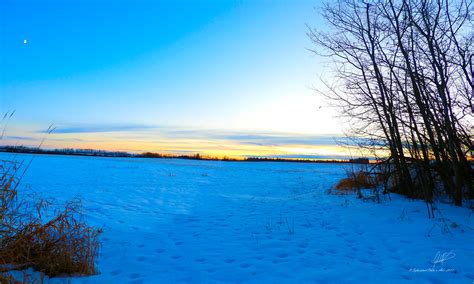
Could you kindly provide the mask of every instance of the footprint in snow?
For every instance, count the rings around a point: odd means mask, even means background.
[[[336,254],[337,252],[337,250],[333,249],[327,249],[326,252],[330,254]]]
[[[352,247],[351,249],[353,252],[357,252],[360,250],[356,247]]]
[[[307,248],[308,247],[308,243],[302,243],[297,246],[300,248]]]
[[[378,263],[373,260],[369,259],[360,259],[359,261],[362,263],[370,264],[375,265]]]
[[[166,251],[163,249],[156,249],[155,252],[159,254],[163,253]]]
[[[129,275],[129,278],[134,279],[140,278],[141,276],[141,274],[137,273],[133,273]]]
[[[369,255],[374,256],[377,254],[372,250],[371,250],[367,252]]]
[[[143,262],[147,260],[147,257],[141,256],[139,257],[137,257],[137,261],[139,262]]]
[[[117,270],[110,271],[112,272],[110,273],[112,276],[116,276],[122,273],[122,270],[121,269],[117,269]]]
[[[351,259],[352,260],[356,258],[351,254],[346,254],[346,258]]]

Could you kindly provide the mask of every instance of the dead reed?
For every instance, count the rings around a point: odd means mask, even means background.
[[[43,199],[36,195],[18,195],[18,190],[24,171],[21,163],[9,161],[0,161],[0,283],[15,283],[7,271],[31,268],[50,277],[62,275],[91,275],[97,273],[95,262],[100,243],[99,238],[101,230],[90,226],[84,221],[81,203],[77,200],[67,203],[62,210],[58,211],[53,210],[51,201]]]
[[[372,179],[369,175],[362,171],[357,171],[359,172],[348,172],[348,176],[345,178],[341,179],[337,185],[336,184],[336,189],[344,191],[349,191],[358,190],[366,188],[373,188],[377,186],[378,182],[378,181],[373,178]]]

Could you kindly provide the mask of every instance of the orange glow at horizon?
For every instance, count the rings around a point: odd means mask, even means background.
[[[224,157],[235,158],[241,158],[251,156],[264,156],[268,157],[277,156],[302,156],[309,155],[331,157],[337,158],[343,156],[360,156],[355,153],[348,153],[346,148],[336,145],[310,145],[296,144],[274,145],[256,145],[248,143],[242,143],[238,141],[209,139],[172,139],[168,138],[156,139],[129,139],[115,135],[101,135],[86,133],[79,136],[69,134],[53,135],[46,137],[41,147],[51,149],[67,148],[86,149],[92,149],[110,151],[121,151],[135,153],[152,152],[166,154],[200,154],[220,158]],[[41,140],[39,137],[35,140],[27,141],[29,140],[20,141],[13,139],[6,139],[0,140],[2,145],[20,145],[32,147],[38,147]]]

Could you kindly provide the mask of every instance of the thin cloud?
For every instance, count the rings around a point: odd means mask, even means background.
[[[89,125],[73,126],[63,127],[59,126],[55,129],[53,133],[60,134],[70,134],[91,133],[98,133],[121,132],[131,132],[147,130],[158,128],[157,126],[143,125],[134,125]],[[46,133],[46,130],[42,130],[38,133]]]
[[[13,140],[30,141],[38,141],[38,138],[31,137],[25,136],[4,136],[3,138],[6,140]]]
[[[315,146],[330,145],[338,145],[342,144],[349,145],[354,145],[355,141],[349,138],[338,135],[313,135],[275,132],[232,130],[204,129],[198,129],[178,127],[138,124],[96,124],[92,125],[74,125],[58,126],[53,134],[76,134],[78,135],[88,133],[124,133],[127,135],[120,135],[120,140],[144,140],[142,141],[184,140],[221,141],[230,142],[243,145],[266,146],[270,147],[274,146],[297,145]],[[43,129],[37,133],[46,133]]]
[[[241,144],[264,146],[300,145],[310,145],[314,146],[321,145],[335,145],[342,142],[350,144],[350,142],[347,138],[337,135],[307,135],[290,133],[272,132],[239,131],[217,130],[193,129],[184,129],[174,130],[167,128],[160,132],[165,136],[171,138],[214,140],[219,140],[232,141]]]

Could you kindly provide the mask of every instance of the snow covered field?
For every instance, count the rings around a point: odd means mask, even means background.
[[[75,197],[82,197],[89,224],[103,227],[102,246],[98,261],[100,274],[92,277],[53,279],[53,283],[71,282],[76,283],[200,283],[241,282],[264,283],[357,282],[397,283],[409,280],[418,283],[474,283],[474,213],[467,209],[438,203],[437,220],[427,220],[425,203],[418,201],[411,201],[395,195],[380,204],[358,200],[353,196],[328,195],[326,191],[344,175],[345,166],[337,164],[262,163],[147,159],[74,157],[42,155],[35,158],[23,181],[23,187],[27,186],[46,197],[54,197],[60,203]],[[30,155],[1,154],[0,158],[31,159]]]

